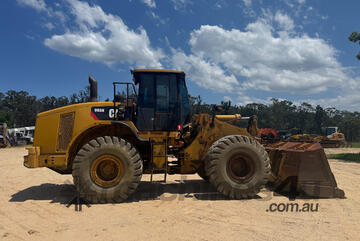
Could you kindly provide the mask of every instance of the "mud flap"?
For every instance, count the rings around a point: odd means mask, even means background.
[[[280,142],[273,144],[266,147],[270,157],[271,168],[271,172],[270,182],[277,192],[292,192],[292,194],[299,194],[311,197],[332,198],[344,198],[344,191],[338,188],[335,178],[331,170],[326,156],[323,149],[319,143]]]

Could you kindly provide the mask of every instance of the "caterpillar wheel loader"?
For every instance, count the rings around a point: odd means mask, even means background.
[[[61,174],[72,174],[76,186],[82,198],[92,203],[121,202],[127,199],[136,189],[144,173],[151,175],[151,181],[154,174],[163,174],[165,182],[167,174],[198,174],[213,185],[216,190],[230,198],[239,199],[254,197],[269,180],[276,185],[280,186],[290,178],[297,177],[296,190],[311,196],[334,197],[344,197],[344,192],[338,188],[323,150],[320,146],[287,146],[288,143],[278,143],[274,146],[263,147],[257,140],[259,133],[256,117],[249,118],[249,128],[240,128],[233,123],[245,118],[239,114],[231,115],[197,114],[190,117],[190,108],[184,72],[173,70],[139,69],[132,70],[133,82],[113,82],[114,98],[113,102],[97,102],[97,82],[90,75],[90,102],[71,105],[37,114],[33,147],[28,148],[28,155],[24,157],[24,165],[29,168],[47,167]],[[122,95],[118,94],[119,85],[127,89]],[[171,154],[176,159],[167,159]]]
[[[341,132],[340,131],[338,127],[324,127],[326,128],[322,128],[323,135],[318,138],[322,147],[327,148],[338,148],[342,146],[345,146],[346,142],[345,135]]]

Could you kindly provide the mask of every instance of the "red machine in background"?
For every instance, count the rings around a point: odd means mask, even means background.
[[[280,140],[280,138],[276,130],[271,128],[262,128],[261,130],[260,128],[260,133],[261,141],[264,143],[272,143],[276,142]]]

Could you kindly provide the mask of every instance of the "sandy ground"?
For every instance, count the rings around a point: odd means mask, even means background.
[[[349,153],[360,153],[360,148],[326,148],[325,151],[326,154],[332,154]]]
[[[28,169],[22,166],[22,157],[26,152],[22,147],[7,149],[0,149],[1,182],[0,187],[0,240],[223,240],[359,240],[358,227],[360,216],[360,164],[330,160],[330,164],[339,186],[346,192],[346,199],[298,199],[291,201],[282,196],[275,196],[265,189],[259,194],[259,198],[248,200],[228,200],[215,193],[211,187],[196,175],[182,176],[178,175],[170,176],[167,184],[149,184],[148,176],[144,176],[138,191],[130,201],[122,204],[111,204],[93,205],[89,208],[83,205],[83,212],[74,212],[74,206],[67,208],[66,205],[74,194],[71,175],[60,175],[46,168]],[[271,212],[267,211],[272,203],[280,204],[295,203],[301,206],[305,203],[318,205],[318,212]],[[343,152],[349,151],[345,149],[330,150],[326,153]],[[360,149],[350,149],[359,153]]]

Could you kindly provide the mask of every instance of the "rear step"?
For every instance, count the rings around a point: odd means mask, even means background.
[[[345,194],[344,191],[338,188],[335,178],[330,168],[327,158],[323,149],[319,143],[279,142],[265,147],[268,152],[270,157],[271,169],[272,173],[270,179],[270,183],[275,187],[276,191],[283,192],[287,192],[289,191],[304,194],[309,197],[336,198],[344,198]]]
[[[154,172],[157,173],[164,173],[164,179],[161,181],[159,182],[164,182],[166,183],[167,174],[168,166],[167,146],[167,144],[166,140],[165,140],[161,142],[151,141],[151,170],[150,181],[152,184],[153,180],[153,176]],[[154,160],[157,158],[164,158],[164,167],[160,168],[155,167]],[[155,146],[159,146],[161,150],[163,150],[162,154],[158,154],[154,155],[154,149]]]

